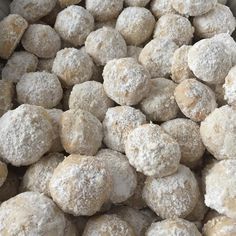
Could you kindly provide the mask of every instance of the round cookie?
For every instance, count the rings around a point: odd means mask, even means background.
[[[155,25],[155,19],[154,17],[148,9],[141,7],[126,7],[121,13],[118,17],[117,20],[116,25],[116,29],[119,31],[126,41],[127,45],[139,45],[147,41],[151,36],[153,32]]]
[[[175,14],[176,12],[173,8],[171,4],[171,1],[161,0],[152,0],[150,6],[150,8],[153,14],[156,18],[160,18],[162,16],[166,14],[172,13]]]
[[[0,209],[0,235],[26,235],[30,236],[37,235],[51,235],[64,236],[64,232],[66,224],[65,218],[63,213],[59,209],[53,201],[49,198],[41,194],[33,192],[25,192],[14,197],[8,200],[1,204]],[[14,227],[12,222],[14,221]]]
[[[127,49],[126,42],[118,31],[110,27],[102,27],[90,33],[86,39],[85,44],[85,48],[87,53],[93,58],[94,62],[98,65],[106,65],[110,60],[115,59],[126,57],[127,51]]]
[[[56,106],[60,101],[62,98],[63,92],[60,81],[59,80],[55,74],[53,74],[43,71],[45,72],[33,72],[24,74],[19,81],[16,86],[17,100],[19,104],[29,104],[34,105],[41,106],[45,108],[52,108]]]
[[[52,142],[52,136],[53,134],[51,121],[50,121],[45,109],[37,106],[24,104],[15,109],[16,110],[9,111],[2,116],[0,120],[0,154],[2,159],[7,162],[15,166],[28,165],[32,164],[37,161],[50,149]]]
[[[155,176],[159,178],[170,175],[177,171],[181,155],[179,144],[170,136],[163,131],[158,125],[152,124],[144,124],[132,130],[129,134],[125,143],[125,152],[128,159],[131,165],[134,166],[137,171],[141,172],[147,176]]]
[[[160,178],[148,177],[145,183],[143,191],[143,197],[148,206],[159,216],[163,219],[179,217],[182,218],[186,217],[194,208],[198,200],[199,192],[198,184],[196,179],[194,175],[189,168],[182,165],[180,165],[177,172],[169,176],[164,177]]]
[[[145,124],[146,122],[146,118],[144,114],[139,110],[129,106],[115,106],[117,107],[109,108],[108,110],[103,121],[103,127],[104,137],[103,141],[106,146],[112,149],[120,152],[124,152],[125,150],[124,144],[126,140],[128,135],[132,130],[140,125]]]
[[[103,135],[102,125],[98,119],[89,112],[79,109],[75,110],[69,110],[63,113],[61,117],[60,124],[60,135],[62,144],[67,153],[73,154],[92,155],[96,154],[102,143]]]
[[[115,59],[108,62],[104,68],[103,73],[103,77],[104,81],[103,85],[106,93],[111,99],[120,105],[135,105],[139,103],[145,96],[147,96],[150,89],[150,75],[146,69],[141,65],[133,58],[123,58],[119,59]]]
[[[35,55],[40,58],[54,58],[57,52],[60,50],[61,46],[61,41],[59,36],[53,28],[48,25],[38,24],[33,24],[28,27],[28,28],[24,34],[21,41],[23,46],[25,50]]]
[[[112,188],[111,176],[108,171],[103,164],[99,162],[96,158],[88,156],[71,155],[60,163],[55,170],[50,181],[49,186],[50,192],[53,199],[63,210],[65,212],[72,214],[76,216],[83,215],[92,215],[99,211],[103,203],[109,199]]]

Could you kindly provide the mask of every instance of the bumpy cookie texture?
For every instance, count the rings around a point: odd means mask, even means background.
[[[113,108],[109,108],[107,112],[103,121],[103,127],[104,137],[103,141],[107,147],[120,152],[124,152],[125,151],[124,144],[126,140],[128,135],[132,130],[140,125],[145,124],[146,122],[146,118],[144,114],[139,110],[129,106],[118,106]]]
[[[234,106],[235,108],[236,102],[236,66],[234,66],[229,72],[225,79],[225,82],[223,86],[225,93],[225,99],[227,100],[228,104]]]
[[[52,72],[56,74],[60,79],[62,82],[64,86],[68,87],[90,80],[92,76],[93,70],[93,62],[89,55],[83,50],[79,50],[74,48],[66,48],[62,50],[61,50],[57,53],[56,57],[53,63]]]
[[[102,163],[95,158],[91,156],[70,155],[69,157],[65,158],[65,160],[58,165],[54,172],[50,181],[49,186],[50,192],[53,199],[63,210],[65,212],[72,214],[76,216],[81,215],[92,215],[99,211],[103,203],[109,199],[112,188],[111,176],[108,171]]]
[[[12,82],[8,81],[0,80],[0,117],[9,110],[13,107],[14,88]]]
[[[116,59],[126,57],[127,53],[127,48],[126,43],[124,39],[118,31],[109,27],[103,27],[99,29],[90,33],[87,38],[85,42],[85,44],[86,52],[93,58],[94,62],[98,65],[104,65],[109,61],[113,59]]]
[[[79,46],[83,45],[87,37],[94,27],[94,19],[92,15],[85,9],[82,7],[74,5],[68,7],[62,11],[57,15],[57,18],[55,24],[55,29],[61,37],[64,40],[70,43],[74,46]]]
[[[148,9],[140,7],[128,7],[123,10],[119,16],[116,23],[116,28],[122,35],[126,41],[128,45],[139,45],[147,41],[151,36],[153,32],[155,25],[155,19],[154,17]]]
[[[225,46],[226,51],[227,49],[228,54],[230,54],[232,59],[232,64],[233,66],[236,65],[236,44],[235,40],[231,37],[229,33],[221,33],[219,34],[218,34],[213,37],[212,36],[212,40],[215,40],[220,42],[224,44]]]
[[[177,141],[180,147],[181,153],[181,158],[180,162],[185,165],[191,168],[196,166],[203,155],[205,150],[205,148],[202,142],[200,134],[200,128],[198,124],[188,119],[181,118],[177,118],[177,119],[170,120],[162,124],[161,126],[164,130],[167,133]]]
[[[152,12],[154,16],[158,18],[166,14],[172,13],[176,13],[176,11],[172,8],[171,1],[161,0],[152,0],[150,6]]]
[[[129,45],[131,46],[127,46],[127,57],[131,57],[137,60],[138,61],[139,56],[142,50],[142,48],[140,47]]]
[[[167,77],[171,74],[171,69],[172,59],[175,51],[178,47],[174,42],[168,39],[159,38],[155,38],[145,45],[145,46],[141,52],[139,58],[140,63],[148,70],[151,75],[152,78],[159,77]]]
[[[17,46],[21,39],[24,33],[28,26],[27,22],[24,18],[19,15],[15,14],[10,14],[1,21],[0,22],[0,29],[1,27],[0,36],[0,57],[4,59],[8,59],[11,55]]]
[[[236,160],[223,160],[219,162],[216,162],[206,175],[205,182],[206,186],[205,201],[206,205],[211,208],[215,210],[221,214],[225,215],[233,219],[236,219],[236,211],[235,207],[236,197],[235,189],[236,185]]]
[[[28,28],[23,36],[21,41],[24,48],[29,52],[41,58],[51,58],[55,57],[56,53],[60,50],[61,46],[61,41],[59,36],[53,28],[48,25],[38,24],[33,24],[28,27]]]
[[[8,80],[16,83],[17,82],[20,80],[21,76],[25,74],[25,73],[34,72],[36,71],[38,63],[38,58],[34,55],[28,52],[24,51],[20,51],[18,52],[14,52],[7,62],[7,63],[3,69],[2,72],[2,79],[4,80]]]
[[[31,23],[36,21],[50,13],[53,8],[55,7],[57,0],[33,0],[13,0],[11,4],[10,5],[10,9],[11,13],[18,14],[25,18],[27,21]]]
[[[103,137],[102,125],[98,119],[93,115],[89,112],[79,109],[75,110],[69,110],[63,113],[60,122],[60,135],[62,144],[64,148],[67,152],[72,154],[93,155],[97,152],[101,145]]]
[[[188,63],[189,67],[193,72],[196,77],[201,80],[210,84],[220,84],[224,83],[224,80],[232,66],[232,61],[231,56],[223,43],[212,39],[205,39],[199,41],[192,46],[189,51],[188,56]]]
[[[0,188],[0,202],[3,202],[13,197],[18,194],[19,180],[15,173],[14,173],[11,171],[9,171],[6,179],[4,183]]]
[[[194,16],[203,15],[203,14],[208,12],[216,6],[217,2],[217,0],[207,0],[209,1],[201,0],[192,0],[188,1],[182,0],[171,0],[172,7],[178,12],[181,14],[185,15]]]
[[[45,196],[39,193],[31,192],[26,192],[18,195],[8,200],[1,204],[0,209],[0,235],[25,235],[32,236],[39,235],[37,236],[51,235],[64,236],[64,231],[66,223],[64,215],[52,200]],[[14,225],[11,223],[14,222]]]
[[[182,82],[182,81],[190,78],[194,78],[194,74],[193,73],[190,69],[188,65],[188,55],[189,51],[192,46],[183,45],[175,51],[173,56],[171,70],[171,77],[174,82],[178,83]]]
[[[192,41],[194,30],[192,26],[190,21],[186,18],[182,16],[175,14],[166,14],[162,16],[161,16],[157,22],[154,32],[154,38],[160,38],[158,37],[170,39],[175,42],[177,45],[181,46],[184,44],[190,44]]]
[[[52,108],[56,106],[60,101],[62,98],[63,92],[60,81],[59,80],[55,74],[53,74],[43,71],[45,72],[33,72],[24,74],[19,81],[16,86],[17,98],[18,103],[21,104],[25,104],[23,103],[34,105],[41,106],[45,108]]]
[[[136,236],[142,236],[144,235],[146,230],[150,224],[151,222],[149,217],[141,212],[130,207],[123,206],[119,206],[119,207],[114,208],[110,211],[113,213],[117,215],[123,220],[127,222],[133,229],[135,233]]]
[[[160,126],[153,124],[145,124],[136,128],[129,134],[125,143],[125,152],[130,163],[137,170],[148,176],[163,177],[172,174],[177,170],[181,156],[180,148],[178,143],[161,129]]]
[[[217,6],[210,11],[203,15],[198,16],[193,18],[193,23],[195,30],[196,35],[201,38],[209,38],[213,36],[221,33],[225,33],[232,34],[235,29],[236,25],[236,21],[234,16],[229,7],[226,6],[221,4],[217,4]]]
[[[236,137],[235,133],[236,121],[236,111],[231,107],[226,105],[214,110],[201,124],[200,129],[202,140],[207,149],[215,158],[219,160],[226,159],[235,159],[236,155]]]
[[[114,214],[110,215],[103,215],[89,219],[89,220],[86,225],[85,229],[83,233],[83,236],[89,236],[93,235],[102,236],[106,235],[119,236],[134,236],[136,235],[133,229],[127,222],[121,219],[121,218]]]
[[[91,0],[86,0],[85,2],[86,8],[93,16],[94,17],[96,21],[102,21],[102,22],[111,20],[112,19],[117,18],[117,17],[122,10],[123,6],[123,0],[95,0],[97,1]]]
[[[169,218],[173,218],[178,217],[183,218],[187,216],[194,208],[197,202],[199,194],[199,190],[197,181],[194,175],[189,168],[182,165],[180,165],[177,172],[169,176],[161,178],[148,177],[145,184],[143,191],[143,197],[149,207],[159,216],[164,219]]]
[[[146,115],[149,120],[154,121],[160,122],[169,120],[177,117],[177,113],[179,112],[179,109],[174,97],[174,91],[177,85],[173,81],[163,78],[157,78],[151,80],[151,89],[147,97],[142,100],[140,104],[140,108],[145,115]]]
[[[63,161],[64,157],[64,155],[59,153],[51,153],[47,155],[46,155],[40,159],[40,160],[29,167],[26,171],[23,177],[21,184],[21,191],[31,191],[36,192],[43,193],[48,196],[50,196],[49,186],[48,186],[54,170],[58,165],[59,163]]]
[[[61,7],[68,7],[68,6],[77,4],[81,2],[81,0],[58,0],[59,3]]]
[[[236,229],[235,220],[222,215],[218,216],[217,216],[210,220],[204,225],[203,230],[203,234],[206,236],[234,236],[236,233]]]
[[[123,202],[133,195],[134,192],[137,185],[137,178],[135,170],[131,167],[126,157],[122,154],[116,151],[115,151],[108,149],[102,149],[97,153],[96,158],[98,160],[102,163],[104,163],[106,167],[109,171],[111,175],[112,181],[112,185],[113,185],[111,194],[110,199],[112,203],[119,203]]]
[[[81,84],[76,84],[73,88],[70,95],[69,102],[69,108],[72,109],[81,109],[87,111],[91,113],[95,116],[101,121],[103,121],[103,120],[108,109],[108,108],[113,106],[114,102],[109,98],[107,96],[101,83],[94,81],[88,81]]]
[[[50,73],[52,72],[52,68],[54,60],[54,58],[50,58],[52,59],[39,59],[38,62],[37,71],[45,71]]]
[[[42,107],[31,105],[25,105],[20,106],[14,110],[9,111],[2,116],[0,122],[0,155],[3,160],[17,166],[25,165],[29,165],[37,161],[50,149],[52,142],[52,125],[46,112]]]
[[[194,121],[198,122],[204,120],[217,106],[215,95],[213,91],[206,85],[194,79],[189,79],[181,82],[176,88],[174,94],[177,103],[180,109],[186,117],[187,117]]]
[[[63,111],[59,109],[50,109],[46,110],[49,117],[51,119],[53,131],[52,142],[51,148],[50,148],[49,152],[61,152],[65,149],[62,146],[59,131],[59,126],[61,117],[63,113]]]
[[[144,7],[151,1],[149,0],[126,0],[124,1],[126,6],[133,6],[140,7]]]
[[[0,187],[3,185],[6,180],[8,174],[8,170],[7,166],[4,162],[0,161]]]
[[[162,236],[172,236],[176,235],[193,236],[200,236],[202,235],[198,230],[194,223],[188,221],[183,219],[177,218],[175,219],[168,219],[158,222],[154,223],[150,226],[146,232],[145,236],[157,236],[155,235]]]
[[[147,177],[140,172],[136,172],[137,176],[137,185],[133,195],[123,203],[123,204],[138,210],[146,207],[147,206],[145,202],[142,197],[142,192],[143,188],[146,178]]]
[[[150,89],[151,84],[150,75],[146,69],[141,65],[133,58],[123,58],[119,59],[115,59],[108,62],[104,68],[103,73],[104,82],[103,84],[106,94],[114,101],[120,105],[135,105],[139,103],[144,97],[146,97]]]

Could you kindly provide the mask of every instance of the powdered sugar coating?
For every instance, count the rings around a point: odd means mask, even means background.
[[[85,229],[83,233],[83,236],[109,235],[116,236],[134,236],[136,235],[134,231],[128,223],[116,215],[115,214],[113,215],[103,215],[89,219],[89,220],[86,225]]]
[[[208,1],[202,0],[191,0],[187,1],[183,0],[171,0],[172,7],[178,12],[181,14],[192,16],[198,16],[208,12],[216,6],[217,2],[217,0],[206,0]]]
[[[48,117],[46,111],[41,107],[36,106],[32,105],[28,105],[24,104],[15,109],[16,110],[9,111],[2,116],[0,120],[0,154],[2,159],[7,162],[15,166],[29,165],[37,161],[50,149],[52,142],[52,127],[51,122]]]
[[[232,235],[232,236],[236,234],[236,229],[235,220],[222,215],[218,216],[217,216],[210,220],[205,224],[203,228],[203,232],[205,236],[227,236]]]
[[[103,203],[108,200],[111,192],[112,186],[111,177],[108,171],[103,164],[99,162],[96,158],[90,156],[70,155],[69,157],[65,158],[65,160],[58,165],[54,172],[49,184],[50,192],[53,199],[63,210],[65,212],[72,214],[76,216],[83,215],[92,215],[99,211]]]
[[[7,63],[3,69],[2,72],[2,79],[4,80],[8,80],[16,83],[17,82],[18,82],[23,74],[31,72],[35,72],[37,68],[38,62],[38,58],[34,55],[28,52],[24,51],[20,51],[18,52],[14,52],[7,62]]]
[[[207,149],[215,158],[219,160],[226,159],[236,159],[236,137],[235,133],[236,121],[236,111],[231,107],[226,105],[214,110],[201,124],[200,129],[202,140]]]
[[[117,19],[116,25],[116,29],[119,31],[126,41],[127,45],[139,45],[147,41],[151,36],[153,32],[155,25],[155,19],[154,17],[148,9],[140,7],[126,7],[121,13]]]
[[[101,22],[108,21],[117,17],[121,11],[123,7],[123,0],[95,0],[97,1],[91,0],[86,0],[85,2],[86,8],[93,16],[97,22],[98,21]]]
[[[14,88],[12,82],[8,81],[0,80],[0,117],[9,110],[13,107]]]
[[[45,16],[50,13],[53,8],[55,7],[57,0],[13,0],[10,5],[10,9],[11,13],[16,14],[18,14],[25,18],[29,23],[35,22],[44,16]]]
[[[182,82],[182,81],[190,78],[194,78],[194,74],[193,73],[190,69],[188,65],[188,55],[189,51],[192,46],[183,45],[175,51],[173,56],[171,70],[171,77],[174,82],[178,83]]]
[[[171,4],[171,1],[161,0],[152,0],[150,6],[151,10],[155,17],[159,18],[160,17],[166,14],[172,13],[175,14],[176,12],[173,8]]]
[[[125,0],[125,5],[128,6],[145,7],[150,1],[151,0]]]
[[[96,154],[96,159],[105,164],[111,175],[112,181],[112,185],[113,185],[110,197],[111,202],[114,203],[119,203],[123,202],[129,198],[133,194],[135,189],[137,185],[137,178],[135,170],[131,167],[126,157],[122,154],[116,151],[114,151],[110,149],[102,149]]]
[[[205,179],[206,188],[205,201],[206,205],[220,213],[236,220],[235,198],[236,194],[235,185],[236,187],[236,160],[222,160],[221,162],[216,162],[213,166],[209,171]]]
[[[186,117],[187,117],[194,121],[198,122],[204,120],[217,106],[215,95],[213,91],[206,85],[194,79],[189,79],[181,82],[176,88],[174,94],[177,103],[180,109]]]
[[[107,147],[120,152],[124,152],[125,151],[124,144],[126,140],[129,133],[135,128],[142,124],[146,123],[146,118],[144,114],[139,110],[129,106],[116,106],[118,107],[109,108],[107,112],[103,121],[103,125],[104,137],[103,141]]]
[[[31,192],[26,192],[18,195],[8,200],[1,204],[0,209],[0,233],[1,235],[36,236],[51,235],[64,236],[64,231],[66,223],[64,215],[59,209],[53,201],[49,198],[39,193]]]
[[[64,148],[62,146],[60,137],[59,132],[59,126],[61,117],[63,113],[63,111],[59,109],[50,109],[46,110],[49,117],[50,117],[52,124],[53,131],[52,144],[50,149],[49,152],[60,152],[64,151]]]
[[[201,236],[201,234],[198,230],[194,223],[188,221],[183,219],[177,218],[175,219],[168,219],[158,222],[152,224],[148,229],[145,235],[148,236],[157,236],[155,235],[162,236],[168,236],[166,235],[172,236],[170,235],[177,236],[182,236],[180,235],[187,236]]]
[[[91,113],[95,116],[101,121],[103,121],[103,120],[108,109],[108,108],[113,106],[114,102],[109,98],[107,96],[101,83],[94,81],[88,81],[74,86],[71,92],[69,100],[69,108],[72,109],[82,109]]]
[[[188,63],[189,67],[193,72],[196,77],[201,80],[211,84],[223,84],[224,80],[232,66],[231,54],[230,56],[224,44],[220,42],[213,39],[204,39],[199,41],[192,46],[189,51],[188,58]]]
[[[84,50],[80,50],[73,48],[67,48],[60,50],[57,54],[55,59],[53,63],[52,72],[56,74],[60,79],[65,86],[67,87],[90,80],[92,76],[93,61],[92,60],[89,56]]]
[[[197,202],[199,194],[199,190],[197,182],[195,177],[188,167],[180,165],[177,172],[169,176],[161,178],[148,177],[145,184],[143,191],[143,197],[149,207],[158,215],[163,219],[179,217],[182,218],[186,217],[194,208]]]
[[[4,59],[8,59],[11,55],[17,46],[21,39],[24,33],[28,26],[27,22],[24,18],[19,15],[15,14],[10,14],[1,21],[0,22],[0,30],[1,28],[0,35],[0,57]]]
[[[63,113],[60,122],[60,135],[62,144],[65,150],[69,153],[87,155],[93,155],[97,152],[101,145],[103,137],[102,125],[98,119],[93,115],[89,112],[79,109],[75,110],[69,110]]]
[[[126,57],[127,51],[127,49],[126,42],[118,31],[109,27],[103,27],[99,29],[90,33],[87,38],[85,42],[85,44],[86,52],[93,58],[94,62],[98,65],[104,65],[109,61],[113,59],[117,59],[119,58]]]
[[[16,88],[17,96],[17,100],[19,104],[25,104],[23,103],[34,105],[41,106],[45,108],[52,108],[56,106],[60,101],[62,99],[63,91],[59,80],[55,74],[53,74],[46,72],[30,72],[32,73],[27,73],[23,75],[18,83],[17,82]]]
[[[156,24],[154,32],[154,38],[166,38],[171,40],[177,44],[177,45],[181,46],[185,44],[190,44],[192,41],[194,30],[192,26],[190,21],[185,17],[175,14],[165,14],[159,18]]]
[[[56,53],[60,50],[61,46],[61,41],[59,36],[53,28],[48,25],[38,24],[33,24],[28,27],[28,28],[22,38],[22,44],[25,49],[31,53],[32,53],[41,58],[51,58],[55,57]]]
[[[140,63],[148,70],[151,75],[152,78],[159,77],[167,77],[170,75],[171,69],[172,59],[175,51],[178,47],[175,43],[168,39],[159,38],[155,38],[145,45],[140,54],[139,59]]]
[[[227,33],[231,35],[235,29],[236,25],[236,21],[234,16],[229,7],[226,6],[221,4],[217,4],[212,10],[203,15],[198,16],[193,18],[193,23],[195,30],[196,35],[201,38],[209,38],[216,35],[217,34],[223,33]]]
[[[200,128],[198,124],[188,119],[181,118],[177,118],[177,119],[170,120],[162,124],[161,126],[164,130],[167,133],[177,141],[180,147],[181,153],[181,158],[180,162],[185,165],[191,168],[196,166],[203,155],[205,150],[205,148],[202,142],[200,134]]]
[[[236,104],[236,66],[234,66],[229,72],[225,79],[225,84],[223,86],[225,93],[225,98],[227,101],[229,105],[235,106]]]
[[[114,208],[110,211],[120,217],[121,219],[125,221],[132,227],[134,231],[136,236],[142,236],[144,235],[147,228],[150,224],[151,222],[150,217],[137,210],[130,207],[124,206],[121,206]]]
[[[131,165],[135,167],[136,170],[148,176],[163,177],[172,174],[177,170],[181,156],[180,148],[178,143],[170,136],[163,131],[158,125],[152,124],[145,124],[136,128],[130,132],[125,143],[125,152],[128,159]]]
[[[147,97],[142,100],[140,104],[140,108],[142,112],[146,115],[149,120],[154,121],[160,122],[169,120],[177,117],[177,115],[179,111],[179,109],[174,97],[174,91],[177,85],[173,81],[163,78],[157,78],[151,80],[151,89]]]
[[[6,180],[8,174],[8,170],[7,166],[4,162],[0,161],[0,187],[3,185]]]
[[[114,101],[120,105],[135,105],[139,103],[144,97],[146,97],[150,89],[150,75],[146,69],[141,65],[133,58],[123,58],[119,59],[115,59],[108,62],[104,68],[103,72],[104,84],[103,82],[104,89],[107,95]]]
[[[29,167],[26,171],[23,177],[21,184],[21,191],[31,191],[36,192],[43,193],[48,196],[50,196],[49,187],[49,182],[52,176],[54,170],[60,162],[62,162],[64,158],[64,155],[59,153],[51,153],[47,155],[46,155],[40,159],[40,160]]]

